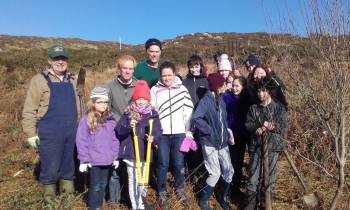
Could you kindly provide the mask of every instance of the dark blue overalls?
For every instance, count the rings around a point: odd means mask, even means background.
[[[75,168],[74,165],[74,154],[77,125],[77,115],[76,98],[74,88],[70,80],[70,78],[65,76],[65,80],[62,82],[52,82],[49,77],[49,76],[42,73],[48,83],[50,90],[50,98],[47,113],[38,121],[38,135],[40,139],[40,145],[39,149],[41,164],[41,169],[39,181],[43,184],[52,184],[57,183],[58,179],[73,180]]]

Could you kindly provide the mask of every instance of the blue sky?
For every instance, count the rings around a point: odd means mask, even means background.
[[[51,37],[78,38],[89,40],[98,40],[118,41],[120,36],[123,43],[132,44],[141,44],[150,37],[155,37],[162,40],[174,38],[179,35],[188,34],[196,32],[259,32],[263,31],[270,32],[277,32],[276,28],[281,29],[284,25],[280,20],[282,15],[289,14],[299,16],[299,0],[221,0],[217,1],[205,0],[83,0],[62,0],[58,1],[40,0],[0,0],[0,34]]]

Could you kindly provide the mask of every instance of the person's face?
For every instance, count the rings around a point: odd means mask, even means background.
[[[108,107],[108,100],[101,98],[100,98],[96,100],[94,104],[95,106],[96,111],[100,113],[102,113],[106,111]]]
[[[130,60],[126,60],[125,62],[120,65],[120,75],[122,79],[126,81],[130,81],[132,78],[134,72],[134,68],[135,66],[134,62]]]
[[[142,98],[140,98],[135,101],[135,102],[137,106],[147,106],[149,103],[146,99]]]
[[[219,70],[219,73],[226,79],[229,75],[230,71],[226,70]]]
[[[243,88],[242,84],[238,81],[240,80],[238,80],[237,79],[233,81],[232,90],[232,91],[234,95],[238,95],[242,92]]]
[[[68,65],[68,60],[67,58],[62,56],[57,56],[59,57],[52,58],[48,58],[48,62],[51,66],[51,68],[54,72],[55,74],[60,75],[64,74],[66,72]]]
[[[169,87],[173,85],[175,81],[175,75],[172,69],[170,68],[164,68],[161,72],[161,80],[163,84],[167,87]]]
[[[200,73],[200,68],[201,68],[200,64],[196,64],[192,66],[189,67],[191,68],[189,68],[192,75],[199,75]]]
[[[255,81],[259,80],[265,77],[266,77],[266,71],[262,68],[257,68],[254,73],[253,77]]]
[[[160,47],[156,45],[154,45],[150,46],[147,50],[148,60],[152,62],[153,63],[158,63],[160,59],[161,53]]]
[[[268,90],[264,89],[259,89],[257,93],[258,97],[261,102],[265,102],[269,100],[271,97]]]

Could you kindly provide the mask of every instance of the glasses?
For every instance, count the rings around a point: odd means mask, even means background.
[[[95,103],[100,105],[101,104],[108,104],[108,101],[96,101]]]

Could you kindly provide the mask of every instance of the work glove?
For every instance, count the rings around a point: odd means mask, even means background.
[[[227,128],[227,130],[229,134],[229,138],[228,143],[231,145],[235,145],[235,143],[233,133],[231,129],[229,128]]]
[[[89,163],[82,163],[81,165],[80,163],[79,170],[82,174],[83,173],[87,172],[89,167],[90,168],[93,166]]]
[[[40,144],[40,140],[38,136],[35,136],[28,138],[27,141],[30,146],[35,149],[39,149],[38,148]]]
[[[118,160],[114,160],[112,164],[112,166],[115,170],[116,169],[119,167],[119,161]]]

